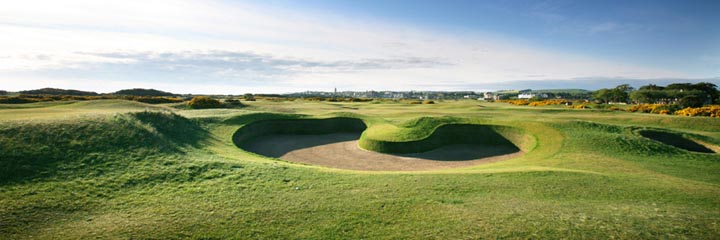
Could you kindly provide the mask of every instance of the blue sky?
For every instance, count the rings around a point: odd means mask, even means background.
[[[648,65],[668,68],[681,67],[700,74],[715,75],[720,74],[718,62],[703,64],[703,56],[720,56],[720,1],[586,1],[568,0],[546,1],[430,1],[426,0],[396,1],[371,0],[367,1],[334,1],[314,0],[310,1],[262,1],[267,4],[310,11],[341,14],[355,18],[371,18],[412,25],[416,25],[456,34],[471,32],[482,32],[500,35],[538,47]]]
[[[720,1],[374,1],[271,0],[267,1],[90,1],[86,0],[52,1],[30,1],[0,3],[0,80],[6,91],[45,87],[72,88],[108,92],[123,88],[148,87],[184,93],[288,92],[310,90],[331,90],[335,87],[345,90],[487,90],[514,88],[551,88],[566,87],[595,89],[625,82],[635,84],[706,81],[720,84]]]

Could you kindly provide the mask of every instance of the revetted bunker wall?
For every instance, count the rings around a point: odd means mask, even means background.
[[[246,125],[237,130],[233,136],[233,141],[237,147],[241,147],[247,141],[259,136],[271,134],[326,134],[338,132],[363,132],[367,127],[361,119],[339,117],[341,118],[315,119],[289,119],[267,120],[257,121]]]
[[[519,130],[511,127],[488,125],[464,124],[447,124],[439,127],[427,137],[418,140],[402,142],[395,142],[371,139],[362,136],[359,142],[360,147],[369,150],[386,153],[415,153],[428,151],[445,145],[454,144],[475,144],[492,145],[513,146],[523,151],[528,151],[535,146],[534,138],[530,137]]]
[[[672,146],[689,151],[695,152],[706,153],[715,153],[714,151],[692,140],[686,138],[679,134],[661,131],[649,130],[641,130],[637,132],[642,136],[671,146]]]

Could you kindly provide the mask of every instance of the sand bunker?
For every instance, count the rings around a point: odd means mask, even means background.
[[[248,151],[267,156],[283,159],[289,161],[343,169],[378,171],[409,171],[442,169],[463,167],[503,160],[520,156],[524,153],[514,146],[501,145],[467,144],[454,144],[443,146],[427,152],[410,154],[386,154],[364,150],[358,147],[357,142],[361,133],[340,132],[336,133],[312,135],[302,134],[274,134],[259,136],[243,145],[242,148]]]
[[[659,131],[648,130],[639,131],[639,134],[644,137],[663,143],[669,145],[689,151],[704,153],[715,153],[715,151],[711,150],[712,146],[707,145],[684,137],[680,135],[672,133]]]
[[[360,136],[368,128],[361,119],[342,117],[319,119],[273,119],[256,121],[243,126],[233,134],[233,142],[242,149],[262,155],[294,162],[344,169],[376,171],[409,171],[442,169],[464,167],[517,157],[530,150],[534,143],[532,138],[515,129],[505,126],[462,124],[447,124],[434,129],[433,133],[422,139],[403,142],[384,141]]]

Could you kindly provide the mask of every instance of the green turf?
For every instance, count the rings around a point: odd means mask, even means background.
[[[272,102],[268,101],[246,102],[247,108],[238,109],[186,110],[119,100],[99,100],[87,102],[30,104],[20,107],[0,107],[0,239],[83,239],[92,238],[155,239],[191,238],[202,239],[334,239],[367,238],[395,239],[422,238],[449,239],[492,238],[656,239],[660,238],[719,239],[720,232],[720,154],[687,151],[643,136],[642,131],[662,131],[720,146],[720,119],[546,107],[538,108],[472,101],[442,101],[432,105],[414,105],[399,103]],[[477,124],[505,127],[497,132],[509,139],[516,138],[527,154],[514,159],[460,169],[420,172],[364,172],[324,168],[279,161],[245,152],[235,146],[233,136],[240,127],[259,121],[298,118],[330,118],[334,117],[360,118],[369,126],[363,136],[386,141],[421,139],[445,124]]]

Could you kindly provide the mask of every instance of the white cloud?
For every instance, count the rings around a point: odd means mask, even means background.
[[[207,92],[228,93],[233,89],[270,89],[286,91],[326,88],[331,84],[357,89],[414,89],[446,83],[456,85],[473,85],[523,79],[568,79],[592,76],[642,78],[673,77],[698,77],[679,72],[628,65],[580,56],[531,48],[514,41],[473,33],[456,35],[409,26],[363,19],[359,21],[325,13],[305,14],[283,9],[262,7],[250,4],[184,0],[180,1],[19,1],[0,3],[0,74],[0,83],[13,89],[39,87],[50,82],[63,86],[90,86],[97,87],[89,90],[104,91],[155,84],[182,92],[203,89]],[[616,30],[616,24],[597,26],[595,31]],[[13,77],[26,76],[21,87]],[[117,84],[95,84],[100,78]],[[203,80],[201,89],[191,83]],[[251,58],[255,61],[250,64],[242,63]],[[190,67],[192,71],[182,71],[182,67]]]

